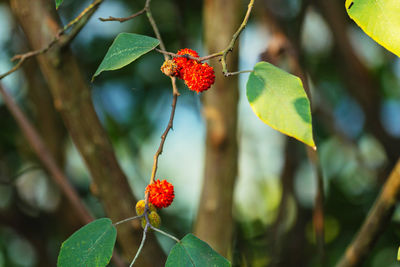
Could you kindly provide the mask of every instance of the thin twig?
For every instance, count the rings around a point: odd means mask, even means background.
[[[132,267],[142,250],[146,239],[146,235],[149,225],[147,222],[146,225],[144,229],[143,234],[142,240],[138,249],[134,258],[129,266],[130,267]]]
[[[222,51],[223,53],[221,59],[222,71],[224,75],[227,73],[228,73],[226,61],[226,56],[227,58],[228,53],[232,51],[235,44],[240,34],[246,26],[252,10],[254,4],[254,0],[250,0],[246,14],[243,21],[238,29],[233,36],[232,39],[227,48],[226,48]]]
[[[124,17],[114,17],[110,16],[107,18],[99,18],[99,20],[104,22],[109,21],[119,21],[121,23],[125,22],[145,13],[146,11],[146,9],[144,8],[138,12],[131,15],[132,16]]]
[[[12,73],[19,69],[25,60],[27,58],[24,58],[20,60],[15,66],[5,73],[0,75],[0,80]]]
[[[60,30],[49,44],[42,48],[37,50],[32,51],[22,54],[18,54],[14,56],[11,60],[12,61],[18,60],[18,62],[15,66],[5,73],[0,75],[0,80],[14,72],[20,68],[26,59],[45,53],[57,43],[59,42],[61,46],[67,45],[79,32],[83,27],[94,12],[103,1],[104,0],[96,0],[85,9],[73,20],[67,24],[64,28]],[[67,30],[71,27],[76,25],[71,31],[71,33],[64,38],[62,38]]]
[[[177,238],[172,235],[165,232],[155,227],[150,224],[149,223],[149,227],[153,230],[162,234],[172,239],[178,243],[182,242]]]
[[[157,170],[158,164],[158,159],[162,152],[165,141],[167,136],[169,132],[173,127],[173,122],[175,114],[177,99],[179,95],[179,92],[176,85],[176,78],[171,76],[171,81],[173,89],[173,94],[172,107],[168,124],[164,132],[161,137],[161,141],[158,149],[154,156],[152,171],[149,184],[153,184]],[[145,6],[146,14],[156,36],[160,43],[161,50],[166,52],[166,48],[163,41],[156,23],[153,17],[151,12],[150,5],[151,0],[146,0]],[[146,209],[148,209],[148,203],[149,195],[150,194],[146,193],[145,200]],[[170,59],[168,55],[164,54],[164,59],[166,60]]]
[[[244,70],[242,71],[232,72],[228,72],[223,75],[226,77],[227,77],[240,74],[246,73],[250,73],[253,71],[251,70]]]
[[[220,52],[209,55],[202,57],[194,57],[190,55],[186,54],[187,55],[179,55],[175,53],[164,51],[156,48],[155,50],[160,53],[171,56],[175,58],[176,57],[182,57],[194,60],[200,62],[211,59],[213,58],[222,56],[222,52]]]
[[[123,223],[133,220],[141,218],[145,215],[143,214],[141,215],[139,215],[127,218],[123,220],[117,222],[112,225],[116,226]]]
[[[158,163],[158,159],[160,155],[161,155],[163,151],[163,147],[167,136],[169,132],[173,127],[173,122],[176,108],[177,100],[177,95],[174,95],[173,98],[172,107],[168,124],[164,132],[161,137],[161,141],[158,149],[154,157],[153,167],[151,176],[150,183],[151,185],[154,181],[154,179],[156,174]]]

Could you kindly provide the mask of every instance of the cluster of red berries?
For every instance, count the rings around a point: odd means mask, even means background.
[[[172,60],[169,60],[164,63],[161,69],[166,75],[171,76],[175,76],[183,80],[190,90],[196,91],[197,93],[202,92],[210,88],[215,81],[215,77],[213,68],[206,63],[202,63],[192,59],[185,57],[176,57]],[[198,53],[194,50],[185,48],[178,51],[176,55],[188,55],[194,57],[199,57]]]
[[[159,209],[167,207],[172,203],[175,196],[174,193],[174,189],[173,185],[165,180],[159,181],[161,180],[156,180],[154,183],[150,184],[146,187],[145,194],[149,193],[149,202],[153,204],[155,207]]]
[[[150,184],[146,187],[145,193],[150,195],[149,196],[148,210],[146,211],[146,203],[145,200],[140,200],[136,203],[136,207],[135,207],[137,215],[142,216],[141,222],[142,228],[146,230],[147,220],[154,227],[159,228],[161,224],[161,219],[157,212],[157,208],[159,209],[167,207],[173,202],[174,197],[174,189],[173,185],[165,180],[156,180],[154,183]],[[143,216],[145,210],[147,213],[147,217]]]

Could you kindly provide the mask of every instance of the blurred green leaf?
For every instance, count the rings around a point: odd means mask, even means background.
[[[192,234],[188,234],[180,241],[182,242],[176,244],[171,250],[166,263],[165,267],[198,267],[202,266],[217,267],[227,267],[231,266],[230,262],[215,251],[209,245]]]
[[[310,103],[304,90],[301,80],[297,77],[286,72],[266,62],[258,62],[255,66],[249,77],[246,88],[248,101],[256,115],[265,123],[277,130],[287,135],[295,138],[314,148],[315,144],[313,139],[310,107]]]
[[[81,228],[72,235],[65,241],[63,243],[58,258],[57,266],[62,267],[77,267],[81,266],[88,267],[99,267],[106,266],[109,262],[111,258],[116,239],[117,232],[115,227],[109,218],[103,218],[94,221]]]
[[[377,42],[388,50],[400,57],[400,0],[387,0],[383,1],[371,0],[346,0],[345,4],[348,15],[362,28],[364,32]]]
[[[56,9],[58,9],[58,7],[62,4],[63,0],[55,0],[56,4]]]
[[[152,50],[159,45],[159,41],[157,39],[147,36],[129,33],[120,33],[115,39],[94,75],[92,80],[103,71],[114,70],[119,69],[129,64],[141,56],[147,53]]]

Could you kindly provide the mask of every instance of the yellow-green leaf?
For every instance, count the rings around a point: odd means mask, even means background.
[[[346,0],[345,4],[348,15],[362,28],[364,32],[377,42],[388,50],[400,57],[400,0]]]
[[[246,92],[248,100],[255,114],[265,123],[277,130],[287,135],[295,138],[315,149],[315,144],[313,139],[310,103],[305,92],[301,81],[299,78],[284,71],[267,62],[258,62],[255,66],[249,77],[246,87]]]

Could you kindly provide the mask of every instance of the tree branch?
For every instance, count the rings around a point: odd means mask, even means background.
[[[352,242],[347,248],[345,253],[337,264],[337,267],[345,267],[360,266],[367,257],[381,234],[386,228],[394,211],[395,206],[400,196],[400,159],[398,161],[384,185],[381,192],[370,211],[363,224],[360,230],[357,234]]]
[[[150,180],[149,184],[153,184],[157,170],[158,164],[158,159],[161,154],[162,154],[165,141],[167,136],[169,132],[173,127],[173,122],[175,114],[176,107],[178,95],[173,95],[172,107],[168,124],[166,128],[161,137],[161,141],[159,147],[154,156],[153,166]]]
[[[144,8],[138,12],[131,15],[132,16],[124,17],[118,17],[120,18],[110,16],[107,18],[99,18],[99,20],[104,22],[109,21],[119,21],[121,23],[132,19],[136,17],[145,13],[146,11],[146,9]]]
[[[226,56],[227,58],[228,53],[232,51],[235,44],[240,34],[246,26],[252,10],[254,4],[254,0],[250,0],[246,14],[243,21],[238,29],[233,36],[232,39],[229,44],[222,52],[221,63],[222,67],[222,71],[225,76],[228,73],[226,61]]]
[[[84,26],[96,10],[103,0],[96,0],[84,10],[73,20],[66,25],[63,29],[59,30],[52,40],[47,45],[42,48],[22,54],[18,54],[13,57],[10,61],[14,61],[18,60],[18,63],[11,69],[5,73],[0,75],[0,80],[4,78],[19,69],[25,61],[26,59],[45,53],[57,43],[60,43],[60,47],[64,46],[71,42]],[[64,35],[67,30],[74,25],[76,25],[71,31],[69,35]]]
[[[88,211],[80,199],[73,187],[69,184],[68,179],[57,165],[51,154],[35,128],[29,121],[26,116],[9,95],[0,83],[0,93],[2,96],[5,104],[21,129],[26,138],[38,157],[51,175],[51,177],[74,207],[80,220],[84,224],[91,222],[93,218]]]
[[[38,57],[39,66],[50,88],[56,109],[61,113],[64,123],[70,134],[90,173],[93,182],[94,194],[102,203],[106,214],[115,222],[135,215],[133,206],[136,201],[133,195],[129,183],[118,162],[112,145],[96,114],[91,97],[90,88],[79,67],[76,59],[67,46],[63,50],[53,49]],[[37,49],[52,40],[58,31],[59,20],[54,8],[47,8],[53,5],[52,0],[39,0],[35,1],[25,0],[11,0],[11,6],[13,11],[17,16],[30,44],[33,49]],[[119,225],[117,240],[126,257],[131,259],[133,250],[139,247],[140,243],[141,230],[140,223],[135,223]],[[160,266],[164,260],[165,255],[155,239],[151,239],[143,256],[137,261],[142,266]],[[37,28],[46,29],[38,32]],[[32,15],[26,17],[27,12]]]

